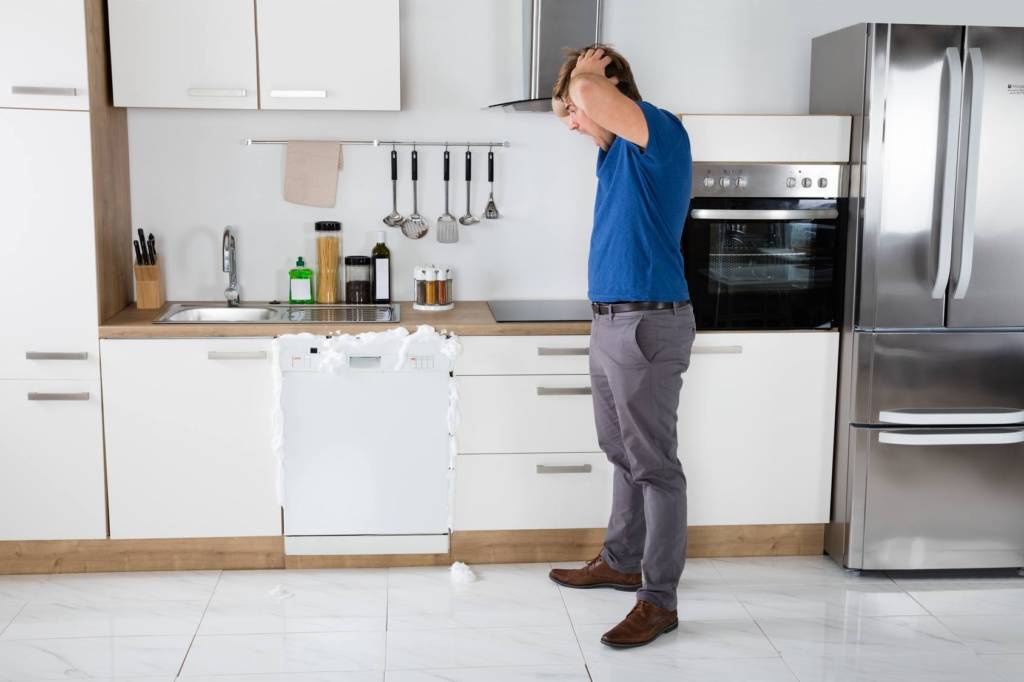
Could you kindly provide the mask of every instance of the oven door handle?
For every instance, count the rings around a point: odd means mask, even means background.
[[[691,209],[690,216],[695,219],[720,220],[794,220],[835,219],[839,214],[837,208],[828,209]]]

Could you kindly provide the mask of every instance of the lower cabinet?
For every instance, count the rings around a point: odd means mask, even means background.
[[[810,524],[827,522],[829,517],[839,338],[835,331],[788,332],[698,333],[684,380],[678,414],[678,454],[688,481],[688,522],[692,525]],[[551,374],[538,374],[537,341],[528,337],[467,337],[463,341],[468,367],[457,366],[462,414],[457,470],[455,528],[463,530],[604,527],[610,507],[610,466],[598,451],[588,377],[574,357],[547,359],[563,363],[544,366]],[[536,474],[536,464],[591,464],[588,474]],[[574,344],[584,356],[588,344],[577,340]]]
[[[0,540],[100,539],[107,537],[103,469],[103,444],[100,384],[99,380],[0,380],[0,523]]]
[[[234,339],[101,340],[101,353],[111,538],[167,538],[281,535],[281,512],[276,493],[277,467],[271,445],[272,383],[270,338],[242,338]]]
[[[583,528],[603,527],[607,524],[611,501],[611,466],[603,453],[559,453],[543,454],[460,455],[457,460],[454,530],[485,530]]]

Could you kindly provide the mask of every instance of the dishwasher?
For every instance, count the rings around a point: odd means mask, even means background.
[[[286,555],[407,554],[447,553],[449,548],[450,508],[457,395],[451,373],[458,346],[457,340],[425,326],[411,334],[402,328],[353,336],[320,336],[306,333],[279,337],[273,346],[279,371],[275,387],[278,409],[275,418],[275,445],[280,465],[278,490],[282,501]]]

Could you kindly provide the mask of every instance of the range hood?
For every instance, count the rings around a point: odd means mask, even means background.
[[[510,92],[516,99],[487,107],[512,111],[524,111],[551,112],[551,92],[565,58],[563,48],[573,49],[600,42],[601,24],[601,0],[523,0],[523,58],[522,85],[518,92]]]

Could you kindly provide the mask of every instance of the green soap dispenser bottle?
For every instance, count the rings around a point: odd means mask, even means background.
[[[310,304],[314,303],[312,282],[313,274],[312,270],[305,267],[304,259],[301,256],[297,258],[296,267],[289,271],[289,304]]]

